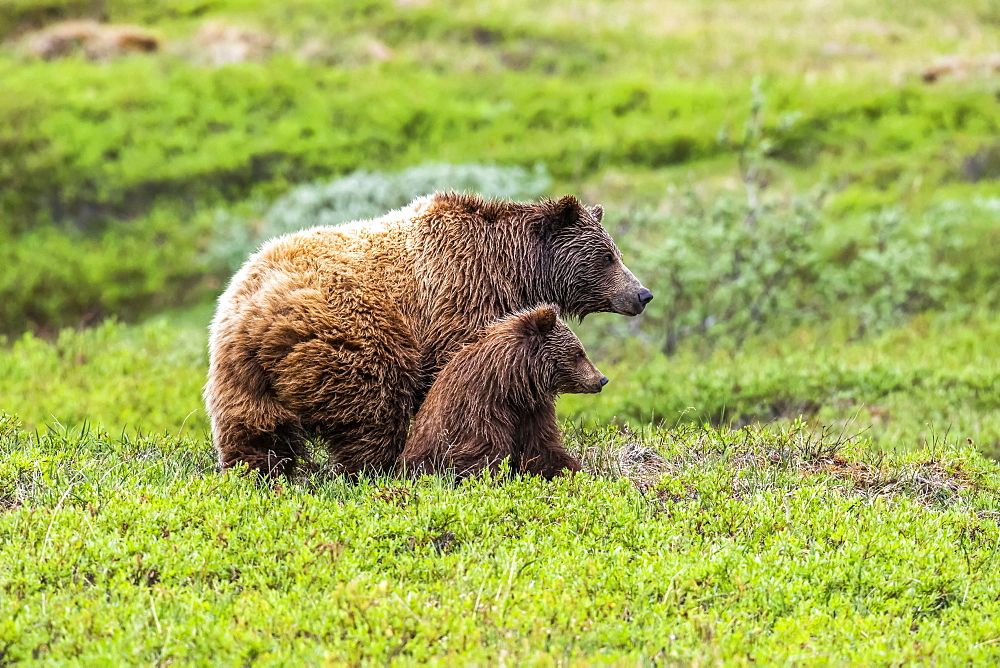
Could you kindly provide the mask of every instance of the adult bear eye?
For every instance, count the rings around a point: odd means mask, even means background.
[[[609,252],[605,254],[604,260],[606,265],[610,265],[614,262],[614,258],[613,254]]]
[[[585,353],[582,351],[577,351],[575,354],[575,359],[577,360],[581,360],[585,357]]]

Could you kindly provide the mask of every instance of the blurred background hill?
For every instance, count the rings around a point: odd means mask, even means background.
[[[848,1],[570,2],[393,0],[346,2],[8,0],[0,9],[0,404],[30,426],[90,422],[112,429],[205,431],[199,392],[206,368],[205,332],[213,300],[242,259],[267,237],[294,229],[379,214],[433,189],[454,188],[519,199],[573,193],[606,207],[606,221],[633,269],[657,295],[647,315],[635,320],[595,315],[577,329],[613,383],[601,397],[565,397],[560,410],[575,421],[782,422],[796,417],[870,435],[887,447],[909,448],[942,440],[972,440],[987,454],[1000,449],[1000,325],[996,317],[1000,271],[1000,6],[993,0],[893,4]]]

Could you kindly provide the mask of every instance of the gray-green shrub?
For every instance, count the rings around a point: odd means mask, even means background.
[[[264,241],[272,237],[318,225],[334,225],[354,220],[376,217],[406,204],[415,198],[435,191],[448,190],[476,192],[484,196],[514,199],[532,199],[544,194],[552,183],[546,169],[541,164],[530,170],[515,166],[427,164],[394,173],[359,171],[326,183],[312,183],[295,188],[272,204],[258,221],[219,212],[215,235],[209,250],[210,262],[215,266],[232,271],[238,268],[250,253]]]

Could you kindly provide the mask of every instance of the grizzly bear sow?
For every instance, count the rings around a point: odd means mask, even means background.
[[[513,471],[552,478],[563,470],[580,471],[580,462],[564,449],[555,411],[555,397],[561,393],[599,393],[607,380],[588,358],[577,336],[558,317],[554,306],[545,306],[501,320],[486,331],[482,339],[461,349],[441,371],[418,412],[402,456],[403,467],[414,475],[452,468],[460,478],[488,469],[494,470],[508,456]]]
[[[325,440],[332,456],[349,472],[393,467],[404,447],[410,421],[439,370],[460,347],[477,339],[484,327],[504,316],[547,301],[576,317],[603,310],[636,316],[653,296],[621,262],[621,254],[601,224],[602,208],[585,208],[573,197],[530,203],[495,201],[451,193],[424,197],[380,219],[314,228],[273,239],[243,265],[219,300],[210,335],[210,370],[204,393],[221,467],[243,462],[264,474],[290,473],[308,435]]]

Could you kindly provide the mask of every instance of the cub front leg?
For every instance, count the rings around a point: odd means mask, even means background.
[[[582,463],[564,448],[562,434],[556,422],[554,407],[525,421],[518,428],[518,435],[520,455],[518,464],[522,472],[532,475],[537,475],[550,479],[562,474],[564,471],[577,472],[582,470]]]

